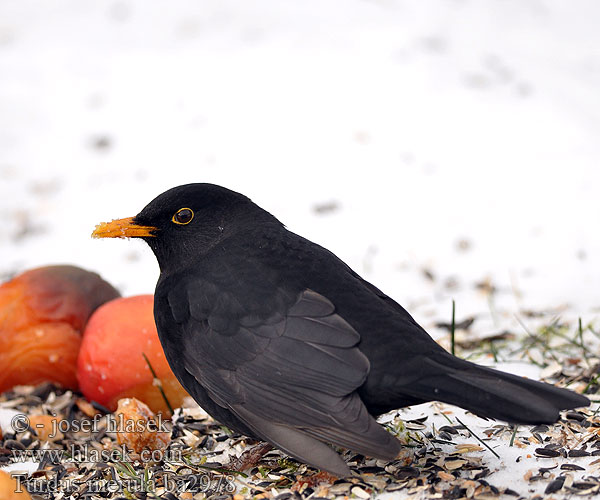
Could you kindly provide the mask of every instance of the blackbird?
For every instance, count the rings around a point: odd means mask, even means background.
[[[330,251],[286,229],[282,223],[242,194],[212,184],[189,184],[170,189],[153,200],[135,217],[99,224],[93,237],[140,237],[148,243],[161,268],[154,299],[154,315],[161,343],[174,374],[202,408],[223,424],[243,434],[269,442],[299,460],[339,476],[348,476],[351,470],[330,445],[336,445],[370,457],[392,460],[400,453],[400,442],[376,422],[375,417],[388,411],[433,400],[457,405],[478,415],[521,424],[554,423],[559,417],[559,410],[587,406],[590,400],[572,391],[480,366],[453,356],[438,345],[402,306],[365,280]]]

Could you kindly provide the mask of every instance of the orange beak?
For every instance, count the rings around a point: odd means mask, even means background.
[[[156,237],[155,233],[158,229],[152,226],[144,226],[136,224],[133,217],[115,220],[108,222],[98,224],[92,234],[92,238],[124,238],[147,237]]]

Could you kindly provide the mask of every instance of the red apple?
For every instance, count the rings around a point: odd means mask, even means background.
[[[159,341],[153,315],[153,295],[142,295],[132,297],[116,299],[105,304],[92,315],[86,327],[79,355],[77,374],[81,390],[88,399],[97,401],[112,410],[116,409],[118,400],[122,398],[136,398],[144,402],[155,412],[168,412],[168,408],[158,388],[154,383],[153,376],[145,359],[144,353],[161,383],[164,391],[173,408],[180,406],[186,393],[174,376],[168,364]]]

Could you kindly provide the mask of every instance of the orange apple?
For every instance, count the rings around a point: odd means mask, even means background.
[[[89,399],[99,402],[113,411],[117,408],[117,401],[122,398],[136,398],[144,402],[155,412],[169,413],[168,407],[159,389],[154,383],[154,379],[144,355],[154,370],[172,407],[179,407],[187,394],[173,375],[161,347],[153,317],[153,295],[142,295],[132,297],[116,299],[101,306],[91,317],[85,330],[78,360],[77,375],[82,393]]]
[[[31,496],[27,491],[23,482],[18,481],[9,474],[1,470],[0,471],[0,498],[3,500],[31,500]]]
[[[118,292],[96,274],[77,267],[64,265],[42,267],[25,272],[0,286],[0,373],[0,393],[16,385],[33,384],[48,381],[73,389],[77,389],[76,363],[82,332],[91,313],[102,303],[119,296]]]

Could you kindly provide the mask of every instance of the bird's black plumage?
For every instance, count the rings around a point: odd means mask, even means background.
[[[560,410],[589,405],[587,398],[567,390],[482,367],[449,355],[432,339],[400,305],[358,275],[331,252],[291,232],[274,217],[242,195],[211,184],[192,184],[174,188],[157,197],[131,221],[135,225],[153,228],[144,238],[157,256],[161,273],[156,289],[154,314],[161,342],[175,375],[202,407],[222,423],[242,433],[268,441],[298,459],[339,475],[349,475],[349,469],[328,444],[338,445],[369,456],[392,460],[400,450],[399,442],[375,422],[375,416],[400,407],[432,400],[456,404],[479,415],[519,423],[556,422]],[[182,207],[193,211],[193,219],[185,224],[175,222],[174,216]]]

